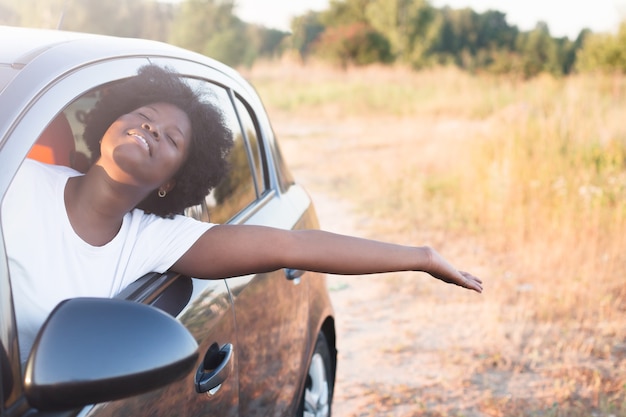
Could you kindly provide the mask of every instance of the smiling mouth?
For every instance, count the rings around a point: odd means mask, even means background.
[[[129,131],[128,135],[133,137],[137,142],[145,148],[147,152],[151,155],[151,150],[148,142],[143,136],[136,133],[130,133]]]

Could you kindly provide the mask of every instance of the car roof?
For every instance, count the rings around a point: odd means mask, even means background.
[[[2,49],[0,49],[0,65],[19,66],[25,65],[42,52],[59,44],[81,38],[86,37],[90,35],[73,32],[68,32],[53,30],[0,26],[0,39],[4,40]]]
[[[55,30],[4,26],[0,26],[0,88],[1,92],[21,70],[44,55],[49,55],[46,60],[47,64],[51,73],[62,72],[74,66],[81,66],[87,63],[123,56],[167,56],[193,60],[204,63],[235,78],[240,78],[236,71],[221,63],[205,56],[168,44],[152,40],[129,38]]]

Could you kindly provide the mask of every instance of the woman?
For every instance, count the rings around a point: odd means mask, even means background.
[[[390,244],[314,230],[294,231],[247,225],[213,225],[178,215],[186,207],[199,203],[226,173],[226,160],[232,137],[218,109],[205,102],[176,74],[155,66],[146,66],[137,76],[110,88],[88,116],[84,136],[92,151],[94,163],[85,175],[67,168],[25,161],[12,185],[3,207],[3,218],[22,354],[25,359],[40,326],[56,304],[64,299],[83,296],[113,296],[134,280],[147,273],[171,270],[194,277],[216,279],[288,268],[338,274],[364,274],[408,270],[423,271],[443,281],[481,292],[482,282],[472,275],[455,269],[432,248]]]

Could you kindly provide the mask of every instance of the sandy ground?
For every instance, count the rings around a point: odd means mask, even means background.
[[[465,396],[461,402],[466,405],[481,396],[481,392],[464,392],[462,382],[467,375],[466,361],[459,358],[466,343],[471,343],[480,332],[479,324],[466,320],[473,315],[472,305],[457,301],[437,302],[449,297],[448,292],[463,290],[437,283],[424,283],[424,296],[415,296],[415,282],[432,280],[424,274],[387,274],[353,277],[329,276],[329,287],[332,301],[336,311],[338,339],[338,366],[333,415],[340,417],[387,415],[405,416],[418,415],[427,409],[443,413],[457,409],[446,395]],[[311,192],[316,204],[322,228],[327,230],[364,236],[368,234],[359,225],[359,217],[347,202],[343,202],[319,192]],[[451,356],[447,357],[445,351],[451,351]],[[477,412],[474,416],[485,415]]]
[[[472,344],[482,342],[488,333],[480,326],[480,316],[485,311],[481,296],[437,281],[422,273],[397,273],[366,276],[330,276],[328,283],[336,314],[338,338],[338,369],[333,410],[333,415],[337,417],[378,416],[421,416],[458,415],[476,417],[488,415],[478,411],[476,406],[485,393],[467,386],[467,379],[472,373],[472,358],[467,356]],[[281,147],[294,175],[307,189],[314,201],[322,229],[365,237],[388,239],[377,235],[366,215],[357,211],[349,201],[329,195],[333,185],[333,178],[320,170],[316,163],[327,152],[335,151],[336,145],[330,140],[294,140],[299,134],[290,130],[290,124],[285,122],[276,129],[281,132]]]
[[[401,273],[350,277],[330,276],[328,283],[336,314],[338,369],[334,403],[334,417],[392,416],[399,417],[531,417],[539,415],[577,417],[626,417],[626,405],[623,401],[626,355],[621,315],[610,315],[608,321],[584,323],[569,321],[544,322],[532,319],[533,290],[510,271],[525,272],[524,265],[513,253],[493,253],[468,237],[429,229],[427,221],[411,230],[398,230],[397,220],[371,216],[372,207],[358,206],[349,199],[355,177],[373,179],[399,168],[400,164],[412,164],[422,170],[432,165],[454,163],[456,144],[469,135],[469,130],[489,128],[483,123],[464,123],[443,119],[425,123],[408,120],[348,120],[317,115],[291,116],[275,113],[272,118],[286,160],[293,174],[312,196],[323,229],[353,235],[402,243],[431,245],[458,267],[483,278],[485,290],[482,295],[440,282],[423,273]],[[365,201],[375,199],[376,190],[384,181],[373,184]]]

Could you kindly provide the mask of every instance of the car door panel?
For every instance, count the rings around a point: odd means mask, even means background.
[[[237,416],[238,402],[238,391],[237,358],[233,357],[233,370],[215,394],[197,393],[195,386],[195,371],[186,376],[181,380],[165,388],[153,391],[146,394],[128,399],[97,405],[85,415],[92,417],[125,416],[147,415],[157,417],[172,417],[172,410],[180,410],[181,415],[192,417],[201,416]],[[215,343],[219,347],[229,344],[237,347],[234,319],[230,294],[223,280],[214,281],[193,279],[191,301],[181,313],[178,318],[192,334],[198,343],[200,356],[196,368],[202,367],[205,355]]]
[[[227,279],[232,294],[235,308],[239,348],[240,416],[294,415],[307,361],[308,280],[303,276],[296,280],[287,280],[287,271],[283,269],[273,272],[240,278]],[[263,225],[287,229],[292,229],[298,225],[302,213],[295,212],[293,203],[278,192],[268,195],[247,220],[247,224]]]
[[[244,288],[238,287],[234,280],[228,280],[232,289],[236,313],[239,348],[240,416],[293,415],[294,409],[293,399],[297,397],[301,381],[305,341],[306,307],[306,284],[301,283],[297,285],[286,279],[284,269],[269,273],[256,275]]]
[[[228,284],[233,295],[237,325],[237,333],[239,345],[240,416],[294,415],[306,364],[308,293],[308,282],[299,278],[292,280],[288,279],[285,269],[257,275],[243,282],[239,279],[229,279]],[[264,194],[257,203],[254,212],[245,223],[288,229],[293,229],[302,213],[293,210],[294,206],[280,193],[270,155],[269,132],[262,130],[257,114],[244,95],[235,94],[235,99],[243,133],[248,141],[251,171]],[[268,182],[273,182],[271,189],[266,188]]]

